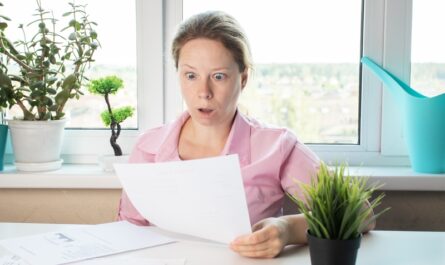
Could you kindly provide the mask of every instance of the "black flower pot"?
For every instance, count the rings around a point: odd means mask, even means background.
[[[361,236],[354,239],[348,240],[335,240],[319,238],[312,235],[308,231],[307,235],[310,253],[311,261],[311,265],[355,265],[356,261],[357,254],[360,244]]]

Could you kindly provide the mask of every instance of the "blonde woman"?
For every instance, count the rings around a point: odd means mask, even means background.
[[[148,131],[140,137],[130,157],[130,163],[152,163],[168,161],[196,159],[238,153],[240,162],[253,233],[239,236],[230,245],[231,249],[244,256],[260,258],[276,257],[287,244],[306,244],[307,223],[302,215],[294,215],[282,216],[282,209],[285,192],[298,193],[294,178],[307,183],[318,169],[319,159],[287,129],[271,128],[243,115],[237,108],[239,97],[246,85],[252,65],[250,49],[246,35],[234,18],[222,12],[205,12],[192,17],[180,24],[172,45],[172,53],[176,67],[182,94],[188,109],[174,122]],[[149,220],[145,220],[133,206],[124,192],[120,203],[119,218],[141,225],[149,225]]]

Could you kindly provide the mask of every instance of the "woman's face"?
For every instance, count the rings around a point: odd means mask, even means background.
[[[236,109],[239,96],[247,80],[247,71],[240,73],[238,65],[235,61],[231,52],[224,47],[221,42],[213,40],[200,38],[188,41],[181,49],[178,62],[178,71],[181,90],[192,119],[200,124],[209,126],[227,124],[231,124]]]

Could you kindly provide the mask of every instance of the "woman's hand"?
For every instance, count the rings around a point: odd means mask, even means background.
[[[230,243],[230,248],[241,255],[254,258],[271,258],[276,257],[289,242],[290,230],[290,226],[288,220],[283,218],[267,218],[257,223],[252,227],[253,233],[248,235],[244,235],[237,238]]]

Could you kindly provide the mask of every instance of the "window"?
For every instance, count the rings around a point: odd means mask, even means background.
[[[122,28],[117,30],[108,22],[97,32],[103,35],[110,34],[113,39],[105,41],[106,36],[101,37],[103,50],[117,43],[134,48],[110,48],[114,51],[105,56],[108,63],[133,61],[134,81],[124,81],[135,88],[129,97],[137,107],[137,118],[127,127],[139,130],[125,130],[119,139],[125,151],[130,151],[138,134],[142,131],[172,120],[182,111],[183,107],[175,72],[169,51],[171,39],[177,24],[185,17],[207,9],[222,9],[235,16],[245,28],[251,42],[257,66],[248,88],[242,97],[242,103],[250,114],[263,121],[291,127],[302,140],[311,144],[311,148],[325,161],[337,161],[348,160],[351,165],[408,165],[408,161],[401,131],[402,126],[397,108],[379,81],[357,63],[361,56],[369,56],[406,82],[412,80],[413,87],[429,87],[420,84],[423,80],[415,77],[423,71],[415,65],[425,62],[439,64],[445,63],[438,48],[433,61],[418,59],[423,48],[417,42],[425,37],[416,28],[426,28],[422,24],[433,15],[422,18],[415,12],[431,12],[441,9],[438,3],[418,4],[424,7],[417,7],[417,2],[409,1],[364,0],[270,1],[241,1],[155,0],[151,1],[137,0],[133,2],[115,0],[106,2],[98,1],[88,1],[89,9],[96,2],[103,6],[91,8],[100,13],[112,13],[115,7],[119,7],[118,20],[111,16],[112,21],[119,21]],[[112,153],[108,143],[109,131],[90,130],[66,130],[64,151],[65,161],[77,163],[95,163],[98,154]],[[5,8],[20,3],[20,14],[30,14],[22,8],[34,7],[33,0],[5,1]],[[437,88],[442,88],[442,70],[435,70]],[[254,104],[257,98],[268,101],[264,110]],[[98,21],[100,15],[91,13],[91,17]],[[411,53],[411,23],[413,27]],[[120,10],[128,15],[121,18]],[[421,11],[427,7],[433,11]],[[56,0],[41,0],[45,3]],[[331,125],[331,120],[339,120]],[[299,111],[301,106],[306,113]]]
[[[355,0],[329,1],[323,0],[307,1],[282,0],[273,2],[267,1],[257,1],[254,5],[255,12],[250,12],[254,6],[249,1],[221,1],[183,0],[184,18],[206,10],[222,10],[234,16],[244,28],[249,39],[253,55],[254,70],[247,88],[243,92],[239,108],[250,115],[268,123],[287,127],[293,130],[301,140],[307,143],[330,144],[359,144],[359,105],[360,91],[359,86],[361,46],[361,2]]]

